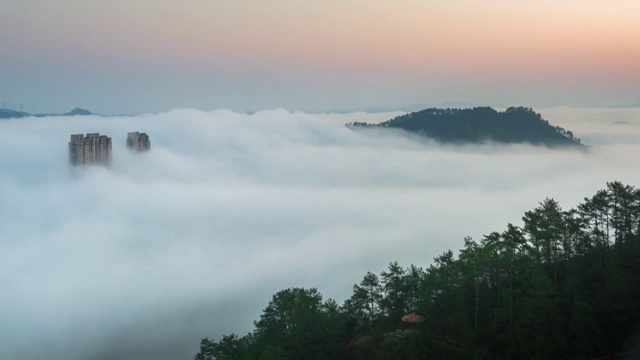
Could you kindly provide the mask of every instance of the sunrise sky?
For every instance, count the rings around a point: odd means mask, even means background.
[[[67,111],[77,106],[104,113],[157,112],[179,107],[220,108],[247,110],[282,107],[292,110],[323,111],[377,107],[404,107],[414,104],[436,105],[449,100],[494,105],[556,106],[595,106],[640,103],[640,0],[542,0],[531,2],[508,0],[460,0],[438,1],[414,0],[377,1],[349,0],[298,1],[230,0],[122,0],[100,1],[74,0],[9,0],[0,10],[0,100],[9,109],[23,105],[26,112]]]

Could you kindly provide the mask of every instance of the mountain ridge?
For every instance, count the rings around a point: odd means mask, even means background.
[[[25,112],[8,109],[0,108],[0,119],[10,119],[28,117],[40,117],[63,116],[76,116],[99,115],[88,110],[80,108],[75,108],[67,113],[61,114],[32,114]]]
[[[550,147],[584,147],[579,138],[575,137],[573,133],[559,126],[553,126],[538,113],[527,107],[510,107],[503,111],[498,111],[490,107],[476,107],[461,109],[452,109],[430,108],[402,115],[378,124],[372,124],[361,122],[357,122],[346,124],[352,128],[393,128],[403,130],[430,138],[443,143],[479,143],[487,141],[493,141],[501,143],[528,143]]]

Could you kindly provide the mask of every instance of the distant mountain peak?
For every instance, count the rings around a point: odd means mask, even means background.
[[[79,116],[89,115],[93,115],[93,113],[85,109],[79,108],[74,108],[73,110],[67,113],[66,113],[62,115],[69,116],[74,116],[81,115]]]

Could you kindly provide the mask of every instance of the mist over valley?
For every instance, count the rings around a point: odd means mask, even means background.
[[[363,133],[344,126],[352,121],[378,123],[405,113],[308,114],[277,109],[260,111],[251,115],[224,110],[179,109],[164,113],[106,118],[93,115],[86,116],[7,119],[0,121],[1,166],[0,183],[0,288],[0,358],[41,359],[162,359],[191,358],[197,351],[199,338],[231,333],[247,334],[273,292],[289,287],[317,287],[327,296],[343,302],[366,271],[379,271],[396,259],[402,265],[428,266],[436,256],[449,249],[459,249],[464,236],[480,237],[492,231],[502,231],[508,222],[521,225],[521,216],[549,196],[567,210],[615,179],[635,186],[640,176],[637,153],[640,149],[640,109],[536,108],[549,121],[570,130],[592,147],[587,151],[548,148],[524,144],[444,144],[406,133],[369,129]],[[69,134],[96,132],[113,137],[113,160],[110,168],[92,166],[77,172],[68,165]],[[131,153],[124,144],[129,131],[145,131],[154,145],[148,153]]]

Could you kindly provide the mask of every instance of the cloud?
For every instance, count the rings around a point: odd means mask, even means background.
[[[593,145],[636,144],[640,142],[640,108],[581,108],[557,107],[543,110],[542,115],[552,123],[556,120],[568,129],[572,129],[580,134],[579,136],[585,143]]]
[[[292,286],[318,287],[326,297],[344,300],[366,271],[380,272],[391,261],[424,266],[446,249],[458,249],[467,234],[477,238],[492,231],[502,231],[508,222],[519,224],[521,215],[549,195],[569,209],[613,179],[635,185],[640,174],[636,156],[640,142],[640,109],[542,109],[544,117],[572,131],[594,147],[588,152],[551,150],[524,145],[442,145],[394,132],[350,131],[343,123],[354,121],[383,121],[398,114],[307,114],[275,109],[249,115],[223,110],[204,112],[185,108],[161,114],[111,118],[89,117],[34,118],[0,121],[0,229],[0,357],[28,359],[163,359],[188,358],[195,354],[201,337],[248,331],[274,292]],[[102,132],[113,137],[113,168],[91,168],[79,174],[67,165],[67,144],[70,133]],[[127,131],[145,131],[151,135],[152,152],[142,154],[130,154],[124,145]]]

